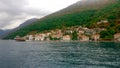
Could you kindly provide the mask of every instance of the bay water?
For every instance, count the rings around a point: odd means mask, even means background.
[[[120,43],[118,42],[18,42],[11,40],[0,40],[0,68],[120,68]]]

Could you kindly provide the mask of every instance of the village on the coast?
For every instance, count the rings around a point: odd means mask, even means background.
[[[49,30],[47,31],[34,34],[27,34],[27,35],[23,37],[17,36],[16,35],[15,40],[20,41],[102,41],[102,39],[100,37],[100,33],[101,31],[105,31],[107,29],[103,28],[92,28],[92,29],[82,26],[76,26],[72,27],[69,27],[61,29]],[[113,35],[114,37],[112,41],[120,41],[120,33],[117,33]],[[103,21],[101,22],[97,22],[97,24],[106,23],[109,21]]]

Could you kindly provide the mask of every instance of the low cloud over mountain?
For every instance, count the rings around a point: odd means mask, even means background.
[[[29,7],[29,5],[27,1],[28,0],[0,0],[0,7],[1,5],[0,10],[0,29],[5,29],[12,28],[18,26],[22,22],[30,18],[37,17],[41,17],[46,15],[50,13],[42,10],[40,10],[33,8]]]

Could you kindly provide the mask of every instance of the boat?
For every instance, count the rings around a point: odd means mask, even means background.
[[[18,36],[14,38],[14,40],[19,41],[26,41],[25,38],[19,37]]]

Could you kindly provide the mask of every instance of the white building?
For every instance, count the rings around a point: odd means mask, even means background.
[[[70,41],[71,39],[70,35],[65,35],[64,37],[63,35],[63,40],[66,41]]]
[[[46,36],[45,34],[36,34],[35,37],[35,41],[44,41]]]
[[[89,41],[91,39],[87,36],[83,35],[79,37],[79,40],[82,41]]]
[[[34,38],[33,35],[28,35],[26,36],[27,40],[31,41],[35,39]]]

